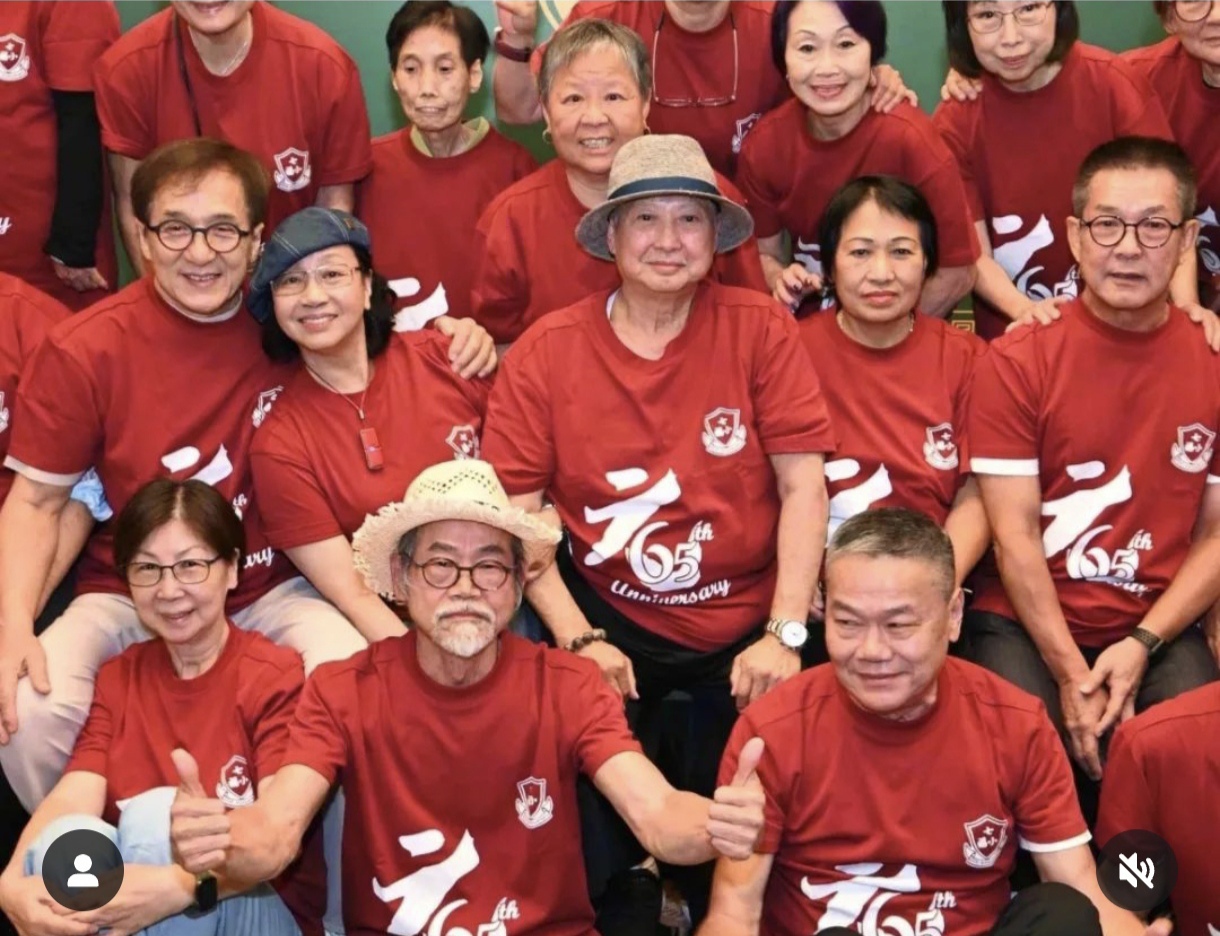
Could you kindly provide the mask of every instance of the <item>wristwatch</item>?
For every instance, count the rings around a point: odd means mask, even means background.
[[[1144,628],[1138,626],[1128,635],[1141,643],[1147,649],[1149,657],[1153,657],[1163,648],[1165,641],[1154,633]]]
[[[808,640],[809,634],[805,622],[794,620],[788,620],[777,618],[770,618],[765,625],[765,632],[774,636],[788,649],[799,652]]]
[[[493,46],[498,55],[511,61],[522,63],[529,63],[533,50],[533,46],[519,47],[511,45],[503,38],[503,27],[497,27],[494,33],[494,41]]]
[[[184,916],[193,919],[198,918],[214,910],[218,902],[218,884],[216,876],[209,872],[196,875],[195,896],[194,903],[183,912]]]

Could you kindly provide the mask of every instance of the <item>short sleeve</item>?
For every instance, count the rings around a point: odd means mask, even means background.
[[[306,681],[293,716],[286,747],[280,766],[300,764],[316,771],[332,784],[337,780],[348,759],[348,738],[345,730],[336,717],[325,695],[339,685],[337,680],[328,679],[325,664]]]
[[[521,254],[522,246],[519,233],[515,228],[508,206],[496,200],[487,209],[476,227],[473,247],[474,267],[471,290],[472,317],[490,333],[498,344],[515,341],[522,334],[524,317],[530,301],[529,283],[524,274],[526,266]]]
[[[972,222],[984,220],[986,216],[974,169],[972,154],[972,130],[974,123],[969,110],[961,103],[951,101],[940,103],[932,116],[932,123],[955,160],[956,168],[965,191]]]
[[[93,65],[120,35],[120,24],[117,10],[112,2],[98,2],[82,3],[56,2],[48,4],[47,18],[41,41],[46,84],[55,91],[88,92],[93,90]]]
[[[782,793],[787,787],[780,774],[775,752],[769,740],[765,737],[766,747],[757,769],[757,775],[765,794],[763,834],[755,851],[762,854],[774,854],[778,851],[783,838],[786,820],[782,805]],[[717,782],[718,786],[725,786],[733,781],[742,749],[750,739],[760,734],[760,730],[753,724],[750,712],[746,711],[737,721],[722,756]]]
[[[508,354],[491,390],[482,442],[483,458],[491,463],[509,495],[523,494],[546,489],[550,485],[556,469],[551,396],[545,377],[550,368],[543,340],[526,340]]]
[[[1024,774],[1013,807],[1020,846],[1031,852],[1050,852],[1063,850],[1087,843],[1090,835],[1078,802],[1071,768],[1063,745],[1044,710],[1039,708],[1030,736],[1023,740],[1016,734],[1011,735],[1016,751],[1024,762]]]
[[[297,427],[273,411],[270,421],[259,430],[250,457],[256,499],[267,541],[278,550],[290,549],[343,535],[343,531],[304,448]]]
[[[94,72],[95,103],[102,130],[102,142],[106,149],[128,158],[141,159],[156,147],[155,133],[152,122],[155,118],[155,108],[152,89],[156,79],[155,74],[146,74],[142,71],[140,58],[131,54],[119,59],[114,59],[115,48],[100,59]],[[145,63],[150,70],[155,66],[152,60]]]
[[[960,484],[964,482],[970,474],[970,459],[972,451],[970,443],[969,421],[975,373],[979,360],[987,351],[986,343],[972,335],[961,354],[962,360],[957,371],[957,382],[953,408],[954,441],[958,447]]]
[[[335,185],[355,182],[367,176],[372,168],[371,129],[359,74],[353,62],[344,53],[342,70],[336,71],[334,78],[335,85],[329,107],[323,117],[324,144],[317,165],[317,181],[319,185]]]
[[[936,218],[938,235],[939,264],[942,268],[972,265],[980,257],[980,248],[959,164],[938,133],[926,124],[927,132],[911,136],[907,149],[907,160],[911,162],[911,178],[928,202]]]
[[[792,316],[776,306],[760,312],[767,318],[754,364],[751,385],[751,392],[760,439],[764,452],[769,455],[797,453],[831,453],[837,445],[832,429],[827,405],[818,378],[800,337],[798,327]]]
[[[754,233],[759,238],[766,238],[781,233],[783,228],[779,210],[781,195],[773,189],[767,177],[767,159],[775,157],[766,140],[755,129],[744,139],[738,159],[735,180],[745,200],[755,224]]]
[[[993,345],[977,364],[971,394],[967,424],[971,448],[971,471],[978,475],[1037,476],[1039,472],[1038,457],[1038,394],[1032,378],[1013,353],[1020,346],[1008,343],[1003,349]],[[1023,341],[1031,340],[1032,334],[1020,336]]]
[[[303,662],[298,657],[293,664],[275,668],[268,665],[258,678],[245,684],[245,688],[253,694],[246,714],[249,734],[256,762],[256,774],[260,782],[275,773],[282,765],[297,704],[305,680]]]
[[[642,753],[642,749],[628,726],[621,700],[594,668],[582,666],[580,672],[562,672],[564,698],[558,700],[559,710],[565,714],[560,722],[566,732],[571,732],[565,739],[565,749],[572,752],[574,766],[591,779],[606,761],[618,754],[626,752]]]
[[[1108,753],[1101,790],[1099,811],[1096,827],[1097,840],[1103,846],[1116,834],[1133,829],[1141,829],[1157,832],[1156,808],[1157,798],[1150,787],[1128,723],[1123,723],[1115,732]]]
[[[60,476],[71,477],[72,482],[97,462],[103,438],[102,414],[98,410],[93,381],[81,365],[51,338],[41,344],[25,367],[19,380],[9,457],[34,470]]]
[[[123,662],[117,660],[106,665],[99,671],[88,716],[85,724],[77,738],[70,760],[63,772],[86,771],[104,776],[108,774],[108,759],[116,728],[115,684],[117,675],[126,671]]]
[[[756,237],[752,234],[749,238],[733,250],[714,256],[713,273],[716,279],[723,284],[750,289],[769,295],[771,290],[767,287],[761,263],[761,258]],[[747,200],[734,184],[717,173],[717,180],[720,190],[731,200],[749,207]]]

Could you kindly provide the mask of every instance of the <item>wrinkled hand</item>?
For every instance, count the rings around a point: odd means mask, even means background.
[[[761,837],[764,825],[765,793],[757,775],[757,766],[764,752],[765,743],[761,737],[753,737],[743,746],[734,778],[730,784],[716,789],[710,806],[707,829],[713,848],[723,856],[736,860],[742,860],[751,857]]]
[[[108,289],[108,283],[96,267],[76,268],[67,266],[58,260],[51,258],[53,269],[58,279],[77,292],[85,292],[96,289]]]
[[[528,44],[532,44],[538,22],[538,4],[532,0],[525,0],[525,2],[510,2],[510,0],[496,0],[495,5],[498,25],[503,31],[505,39],[525,40]]]
[[[1082,695],[1089,696],[1103,687],[1107,690],[1108,702],[1096,729],[1097,737],[1101,737],[1121,720],[1134,716],[1135,698],[1148,664],[1148,651],[1141,643],[1133,638],[1126,638],[1106,648],[1096,661],[1089,677],[1079,686]]]
[[[603,678],[620,696],[635,700],[639,698],[633,667],[630,659],[617,648],[604,640],[593,642],[576,652],[581,656],[591,659],[601,668]]]
[[[487,377],[496,369],[497,357],[495,342],[487,331],[472,318],[455,318],[445,315],[434,319],[432,323],[436,330],[451,339],[448,354],[453,370],[466,380],[474,376]]]
[[[177,747],[170,754],[180,779],[179,787],[171,808],[170,836],[174,861],[192,874],[214,871],[223,865],[226,859],[226,850],[231,844],[231,824],[224,805],[220,800],[208,797],[201,783],[197,763],[187,751]]]
[[[1067,296],[1054,296],[1036,302],[1030,301],[1018,315],[1006,328],[1006,333],[1029,324],[1036,323],[1047,325],[1057,320],[1062,316],[1058,308],[1073,301],[1073,297]]]
[[[16,706],[16,694],[18,681],[27,674],[35,690],[46,696],[51,690],[44,651],[40,641],[30,632],[12,633],[0,625],[0,745],[7,744],[18,729]]]
[[[950,69],[946,76],[945,82],[941,89],[941,101],[957,100],[962,102],[975,100],[982,93],[983,87],[981,79],[973,79],[963,76],[954,69]]]
[[[16,928],[20,936],[85,936],[96,932],[96,928],[90,924],[77,919],[73,912],[57,903],[47,891],[41,875],[13,876],[0,877],[0,906]]]
[[[891,66],[883,63],[875,66],[872,70],[868,86],[872,89],[871,100],[872,108],[879,113],[888,113],[904,100],[914,106],[918,106],[918,96],[914,91],[906,86],[899,72]]]
[[[1180,306],[1191,321],[1201,326],[1204,332],[1204,337],[1213,352],[1220,352],[1220,317],[1210,309],[1198,303],[1188,303]]]
[[[767,634],[736,656],[731,669],[730,686],[739,711],[780,683],[800,672],[800,655],[786,647],[773,635]]]
[[[822,277],[809,272],[801,263],[792,263],[782,271],[776,279],[773,290],[773,298],[794,311],[806,296],[820,291],[822,287]]]
[[[1095,780],[1100,780],[1102,773],[1100,757],[1098,726],[1105,711],[1108,694],[1104,689],[1098,689],[1087,696],[1081,693],[1077,678],[1068,678],[1059,684],[1061,706],[1066,729],[1069,735],[1071,754],[1089,776]]]
[[[116,896],[101,908],[79,914],[77,918],[93,926],[105,928],[107,936],[131,936],[168,917],[186,910],[193,902],[193,887],[187,890],[177,878],[181,871],[175,866],[125,865],[122,883]]]

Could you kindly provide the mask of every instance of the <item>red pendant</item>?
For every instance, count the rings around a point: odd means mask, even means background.
[[[383,470],[384,462],[382,451],[377,433],[373,427],[360,429],[359,436],[367,467],[371,471]]]

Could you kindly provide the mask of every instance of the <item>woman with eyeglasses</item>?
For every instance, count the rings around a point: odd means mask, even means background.
[[[1165,111],[1176,142],[1185,150],[1196,170],[1198,181],[1197,218],[1201,223],[1196,254],[1185,262],[1175,281],[1175,298],[1181,305],[1197,301],[1214,311],[1220,311],[1220,5],[1211,0],[1156,0],[1153,4],[1169,37],[1158,44],[1125,52],[1119,57],[1153,86]]]
[[[1172,131],[1150,86],[1109,51],[1079,42],[1078,12],[1071,0],[945,0],[943,4],[950,62],[956,73],[978,81],[980,90],[972,100],[947,100],[938,107],[932,120],[956,158],[967,184],[975,230],[982,253],[976,266],[974,316],[977,333],[989,340],[1003,333],[1010,324],[1034,317],[1044,321],[1057,317],[1056,308],[1078,294],[1077,271],[1067,245],[1065,223],[1071,213],[1072,183],[1083,158],[1097,145],[1120,136],[1139,135],[1172,138]]]
[[[624,143],[648,133],[652,84],[649,50],[641,38],[629,28],[603,19],[582,19],[557,31],[545,48],[538,82],[547,129],[558,158],[503,191],[482,215],[475,238],[472,296],[473,317],[501,344],[512,343],[533,321],[585,298],[591,291],[613,288],[619,279],[614,264],[583,252],[572,233],[584,214],[606,200],[611,163]],[[737,248],[715,259],[710,277],[724,284],[766,290],[756,244],[752,236]],[[720,188],[740,201],[732,184],[720,178]]]
[[[180,782],[173,749],[188,746],[199,764],[194,784],[233,810],[253,803],[273,780],[286,750],[289,726],[305,678],[299,654],[236,626],[225,614],[226,599],[237,586],[246,541],[244,528],[225,496],[204,482],[161,479],[145,485],[129,500],[114,525],[114,559],[146,635],[100,668],[89,716],[62,777],[32,815],[0,879],[0,906],[23,934],[149,933],[199,933],[201,922],[183,918],[182,913],[209,913],[206,932],[219,936],[297,936],[301,931],[288,908],[269,885],[234,896],[176,866],[169,844],[170,809]],[[110,901],[96,909],[68,914],[61,904],[75,893],[51,847],[63,834],[81,829],[101,834],[113,843],[122,862],[122,884]],[[83,883],[105,889],[115,864],[92,848],[86,869],[76,859],[72,869],[94,877]]]
[[[754,218],[768,287],[777,300],[795,310],[807,296],[821,292],[822,265],[817,233],[822,214],[833,193],[852,178],[866,174],[891,174],[919,186],[937,214],[942,267],[926,282],[920,308],[929,315],[946,316],[970,289],[978,250],[970,226],[966,197],[955,163],[924,113],[910,104],[901,104],[887,115],[870,110],[869,83],[873,70],[886,52],[887,20],[880,0],[825,2],[777,2],[772,15],[771,48],[775,68],[785,77],[795,97],[761,120],[743,146],[737,177]]]
[[[453,371],[445,339],[434,331],[393,332],[394,293],[373,269],[369,230],[353,216],[339,210],[310,207],[283,221],[262,254],[251,281],[247,305],[261,328],[263,348],[270,358],[293,369],[255,436],[251,452],[255,497],[268,539],[370,642],[404,632],[399,617],[365,583],[352,564],[350,539],[368,514],[397,499],[423,468],[448,459],[476,458],[496,354],[489,342],[481,376],[466,380]]]
[[[584,0],[575,4],[564,19],[565,25],[597,16],[624,25],[638,34],[651,52],[652,87],[650,123],[653,133],[689,135],[702,145],[714,169],[732,178],[742,143],[758,119],[789,96],[782,78],[771,66],[766,53],[770,24],[770,3],[738,0],[630,0],[623,2]],[[495,3],[500,24],[496,37],[497,60],[492,74],[497,116],[505,124],[537,123],[544,115],[534,74],[542,53],[533,47],[539,6],[534,0]],[[873,105],[880,111],[889,111],[903,99],[915,100],[894,69],[884,65],[877,67],[871,81]]]

